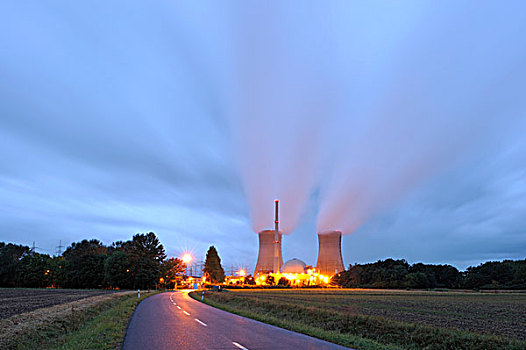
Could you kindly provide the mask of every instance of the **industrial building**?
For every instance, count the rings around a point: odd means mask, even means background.
[[[278,235],[277,243],[275,243],[275,230],[265,230],[260,232],[259,233],[259,252],[254,275],[255,274],[265,274],[269,273],[274,272],[274,265],[275,245],[277,245],[277,257],[278,263],[277,270],[279,270],[283,264],[282,252],[281,247],[282,235],[279,231],[277,237]]]
[[[283,264],[282,249],[282,234],[279,230],[279,201],[275,200],[275,226],[274,230],[263,230],[258,233],[259,243],[259,250],[254,275],[258,284],[265,284],[268,276],[272,276],[275,283],[282,277],[286,278],[294,285],[308,285],[328,283],[332,276],[344,270],[345,270],[341,251],[341,243],[342,233],[338,230],[318,233],[319,246],[317,263],[315,267],[310,266],[301,260],[296,258],[289,260]]]
[[[318,236],[319,244],[318,257],[316,266],[316,270],[321,274],[331,276],[345,270],[341,250],[341,241],[342,233],[339,231],[328,231],[330,232],[319,233]]]

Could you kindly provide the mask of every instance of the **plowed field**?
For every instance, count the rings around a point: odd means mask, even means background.
[[[35,310],[86,298],[109,293],[114,293],[113,291],[97,290],[79,290],[57,289],[0,289],[0,319],[4,319],[14,315]]]

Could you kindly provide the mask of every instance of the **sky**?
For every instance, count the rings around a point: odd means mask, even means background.
[[[257,231],[273,227],[273,201],[280,198],[284,259],[299,258],[314,266],[317,255],[317,232],[341,230],[344,264],[364,263],[392,257],[415,262],[451,264],[461,269],[490,260],[526,258],[526,5],[521,0],[497,4],[489,1],[465,2],[265,2],[89,1],[1,1],[0,7],[0,240],[32,246],[34,241],[38,252],[54,254],[60,242],[64,246],[83,239],[96,238],[106,243],[130,239],[134,234],[155,231],[170,257],[190,250],[198,260],[215,244],[226,268],[244,266],[253,269],[257,258]]]

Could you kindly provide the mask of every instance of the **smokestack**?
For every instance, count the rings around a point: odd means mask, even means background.
[[[273,272],[275,273],[279,273],[282,262],[282,260],[280,265],[281,247],[281,239],[279,236],[279,200],[275,200],[275,223],[274,246]]]
[[[331,231],[318,234],[319,242],[319,247],[318,258],[316,266],[316,271],[324,275],[331,276],[345,270],[341,252],[341,241],[342,233],[339,231]]]
[[[261,274],[273,272],[275,265],[275,260],[277,260],[278,268],[278,272],[282,265],[283,265],[283,261],[281,251],[281,242],[282,234],[278,232],[277,235],[277,239],[275,238],[276,234],[276,230],[266,230],[259,232],[259,250],[257,262],[254,274],[255,275],[259,273]],[[275,259],[275,255],[277,255],[277,259]],[[278,243],[274,243],[276,240]]]

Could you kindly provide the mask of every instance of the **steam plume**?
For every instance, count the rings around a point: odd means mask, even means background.
[[[320,148],[320,131],[321,123],[329,106],[327,92],[312,82],[320,81],[314,62],[305,57],[303,64],[298,64],[306,52],[304,47],[290,36],[291,26],[279,16],[279,11],[264,5],[246,9],[242,16],[248,20],[241,21],[238,31],[243,34],[238,40],[236,71],[233,85],[234,97],[229,114],[244,187],[250,208],[253,227],[256,232],[272,227],[273,219],[273,200],[277,198],[281,201],[281,229],[284,234],[290,233],[296,225],[315,182]],[[250,16],[252,10],[258,13],[257,17]]]
[[[357,95],[349,97],[350,102],[342,112],[350,117],[339,125],[339,135],[327,149],[327,157],[332,157],[332,163],[326,166],[334,172],[323,181],[320,209],[317,224],[318,232],[338,229],[350,234],[376,212],[388,206],[419,184],[449,166],[461,160],[483,144],[490,144],[506,133],[506,129],[526,110],[520,91],[524,91],[525,79],[524,52],[518,54],[518,45],[523,46],[526,40],[517,33],[522,16],[510,16],[507,25],[497,28],[489,37],[485,21],[465,24],[463,14],[473,10],[466,6],[457,13],[442,10],[437,13],[424,13],[421,21],[414,26],[404,40],[405,55],[393,54],[390,61],[382,62],[377,68],[377,73],[353,83],[363,83],[364,89]],[[520,37],[520,44],[514,41],[502,43],[500,37]],[[448,17],[448,31],[437,31],[444,19]],[[496,11],[493,15],[502,16],[502,12]],[[370,86],[379,87],[373,91]]]

